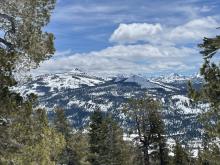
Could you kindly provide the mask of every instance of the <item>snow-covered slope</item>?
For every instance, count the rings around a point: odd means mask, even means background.
[[[194,80],[201,82],[202,82],[202,78],[203,79],[201,75],[199,74],[192,75],[190,76],[186,76],[175,73],[171,73],[171,74],[159,76],[155,78],[152,78],[156,81],[160,81],[164,83],[177,83],[186,82],[191,80],[196,81]]]
[[[201,110],[197,107],[193,107],[189,102],[189,98],[187,98],[187,81],[192,80],[194,87],[199,88],[202,82],[202,79],[197,77],[186,77],[175,74],[153,78],[147,78],[138,75],[126,76],[121,75],[116,77],[104,79],[99,77],[86,74],[78,69],[74,69],[72,72],[39,76],[13,90],[19,91],[24,95],[30,93],[38,94],[40,105],[48,110],[50,116],[53,114],[53,108],[57,106],[61,107],[65,110],[68,117],[73,123],[74,126],[80,127],[84,126],[88,123],[89,115],[95,108],[99,108],[104,112],[112,112],[114,117],[115,117],[119,120],[123,118],[123,114],[121,113],[122,105],[126,102],[128,98],[134,97],[136,98],[141,97],[147,94],[151,95],[162,101],[164,112],[163,116],[168,129],[167,131],[169,136],[180,135],[184,133],[185,139],[194,138],[200,136],[200,126],[196,119]]]
[[[158,88],[162,87],[157,84],[153,82],[151,82],[146,78],[136,75],[134,75],[132,76],[127,78],[124,82],[132,82],[137,84],[141,86],[141,88],[150,88],[148,89],[153,88]]]
[[[78,69],[75,69],[70,72],[66,73],[62,73],[46,75],[39,76],[34,79],[32,81],[22,85],[15,89],[17,90],[23,95],[31,93],[34,93],[39,95],[41,96],[46,94],[42,92],[38,93],[38,88],[45,87],[43,88],[48,88],[50,92],[56,92],[57,90],[59,91],[63,89],[74,89],[79,88],[83,86],[96,86],[96,85],[104,83],[104,80],[100,78],[98,78],[94,76],[90,76],[83,72]]]

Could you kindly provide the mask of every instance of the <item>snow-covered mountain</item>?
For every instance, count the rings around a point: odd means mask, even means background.
[[[122,111],[123,105],[129,98],[133,97],[137,98],[146,95],[146,93],[161,100],[163,104],[164,119],[167,127],[168,136],[177,136],[183,134],[186,139],[196,138],[200,136],[200,126],[196,119],[198,115],[204,107],[193,107],[190,103],[189,99],[187,96],[187,84],[189,80],[191,80],[195,88],[199,88],[202,82],[202,78],[195,76],[188,77],[175,74],[153,78],[147,78],[139,75],[123,76],[123,75],[106,79],[101,77],[92,76],[83,72],[78,69],[74,69],[73,71],[67,73],[63,73],[39,76],[21,86],[18,86],[15,90],[19,91],[22,95],[33,93],[37,94],[39,97],[39,103],[41,107],[45,107],[48,111],[50,116],[53,115],[53,109],[58,106],[64,108],[68,117],[76,127],[82,127],[87,125],[90,113],[96,108],[100,108],[104,112],[112,112],[115,117],[120,121],[123,117]]]

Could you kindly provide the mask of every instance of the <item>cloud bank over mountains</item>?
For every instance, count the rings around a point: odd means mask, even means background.
[[[203,37],[211,37],[217,35],[219,30],[215,29],[220,26],[220,25],[216,16],[198,16],[197,17],[192,16],[186,21],[175,25],[167,24],[164,22],[156,22],[152,23],[148,22],[139,22],[117,23],[112,31],[110,31],[106,39],[108,43],[106,47],[99,50],[77,53],[73,53],[70,48],[64,51],[58,51],[53,58],[41,64],[40,68],[34,71],[34,74],[39,74],[71,71],[73,69],[77,67],[87,72],[107,75],[128,73],[137,74],[141,73],[145,74],[173,72],[189,72],[198,71],[199,66],[201,65],[202,59],[197,45],[202,42]],[[112,13],[125,8],[114,8],[101,6],[101,7],[96,6],[99,12]],[[88,8],[88,10],[80,6],[73,6],[75,13],[81,12],[84,13],[93,13],[97,14],[93,8]],[[192,14],[193,16],[197,12],[208,12],[212,9],[204,6],[198,10]],[[59,18],[64,15],[55,16]],[[84,30],[86,29],[78,29],[78,31]],[[182,9],[187,10],[184,7]]]

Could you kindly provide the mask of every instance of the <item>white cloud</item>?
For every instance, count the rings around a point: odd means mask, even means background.
[[[138,23],[137,23],[134,23],[130,24],[120,24],[118,28],[115,30],[110,39],[110,41],[114,42],[125,43],[134,43],[138,41],[147,41],[152,40],[152,37],[156,35],[158,35],[158,33],[162,32],[162,26],[159,24]]]
[[[204,36],[208,37],[213,36],[218,33],[217,32],[216,28],[220,25],[215,18],[211,17],[206,17],[202,18],[194,19],[181,25],[174,27],[167,27],[163,26],[163,29],[161,25],[162,24],[152,24],[142,23],[136,24],[138,23],[130,24],[120,24],[118,28],[115,30],[111,36],[110,41],[120,43],[136,43],[139,41],[147,41],[151,43],[161,44],[164,43],[169,43],[173,44],[180,43],[182,44],[187,43],[193,43],[197,42],[203,38]]]
[[[168,36],[168,38],[174,42],[180,41],[181,42],[185,41],[186,42],[198,41],[205,36],[208,37],[217,34],[216,28],[220,25],[214,18],[210,17],[204,17],[206,18],[195,19],[191,21],[190,21],[185,24],[178,26],[170,31],[170,33]]]
[[[135,23],[131,24],[120,24],[111,36],[110,41],[120,43],[120,45],[115,45],[99,51],[94,51],[87,53],[70,54],[70,50],[56,53],[55,57],[41,64],[40,68],[34,71],[34,74],[40,74],[58,72],[70,71],[75,68],[81,68],[87,72],[103,74],[140,73],[171,72],[175,72],[182,71],[186,72],[195,69],[197,70],[201,62],[201,56],[199,55],[199,51],[196,46],[204,36],[209,37],[218,33],[218,31],[214,29],[219,26],[215,18],[211,17],[205,17],[203,18],[195,19],[178,26],[172,27],[163,26],[160,24]],[[138,41],[142,41],[143,43],[139,45]]]
[[[126,9],[126,7],[124,6],[106,5],[96,4],[92,4],[88,3],[87,5],[75,4],[71,4],[67,6],[59,6],[56,8],[52,17],[52,19],[61,22],[74,22],[78,24],[83,22],[84,23],[88,24],[88,22],[91,23],[93,23],[97,21],[109,21],[113,22],[115,18],[116,15],[119,16],[118,12],[119,12]],[[123,14],[122,17],[124,16]]]
[[[69,50],[61,51],[56,51],[54,55],[53,56],[54,58],[58,58],[65,57],[71,54],[72,53],[71,49],[67,49]]]
[[[209,12],[216,6],[211,5],[213,6],[207,6],[206,5],[202,6],[200,9],[199,7],[199,11],[204,12]]]
[[[178,48],[171,46],[153,46],[149,44],[143,45],[120,45],[106,48],[104,50],[81,54],[74,54],[67,57],[63,56],[59,58],[49,60],[43,63],[39,69],[34,71],[35,74],[42,74],[46,73],[59,72],[70,71],[75,68],[81,68],[87,72],[93,73],[106,74],[132,73],[148,73],[166,71],[171,70],[175,67],[175,71],[186,69],[191,69],[191,66],[187,66],[187,65],[184,61],[187,57],[195,55],[197,51],[191,48],[183,47]],[[196,61],[192,59],[192,63]]]

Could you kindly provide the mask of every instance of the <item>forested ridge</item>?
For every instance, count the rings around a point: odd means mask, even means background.
[[[201,67],[200,73],[204,78],[204,84],[200,90],[195,90],[190,82],[188,85],[189,92],[188,93],[192,104],[207,103],[210,105],[207,111],[200,115],[199,121],[203,126],[203,145],[198,150],[198,154],[195,158],[191,153],[190,146],[184,145],[179,137],[172,148],[168,147],[164,121],[162,119],[162,105],[161,101],[148,95],[141,98],[132,98],[123,104],[123,109],[121,113],[125,116],[123,123],[127,123],[130,127],[125,130],[112,114],[108,112],[103,113],[99,107],[90,116],[89,123],[85,129],[80,129],[72,128],[71,124],[66,115],[64,110],[58,107],[54,109],[54,116],[49,120],[46,109],[38,108],[38,99],[36,95],[32,94],[24,96],[12,89],[19,81],[17,77],[21,71],[26,72],[33,68],[37,68],[41,62],[49,58],[55,53],[54,42],[55,37],[52,33],[46,32],[42,29],[49,23],[51,15],[55,7],[55,0],[0,0],[0,31],[4,33],[0,38],[0,164],[5,165],[48,165],[56,164],[79,165],[174,165],[186,165],[190,164],[201,165],[220,165],[220,147],[219,143],[220,131],[220,66],[212,60],[217,55],[220,48],[220,35],[213,38],[204,38],[203,43],[199,44],[204,63]]]

